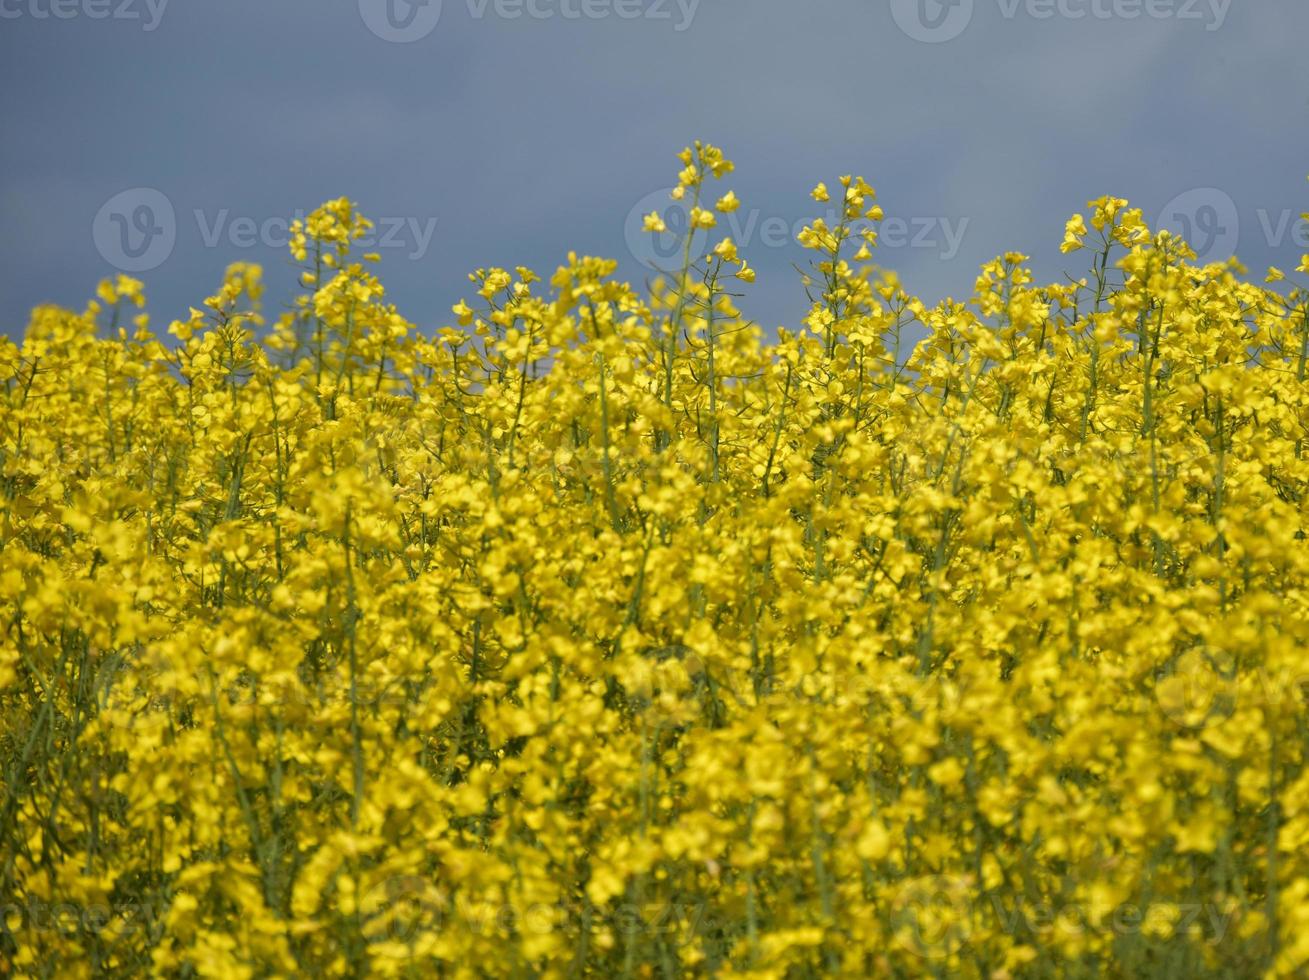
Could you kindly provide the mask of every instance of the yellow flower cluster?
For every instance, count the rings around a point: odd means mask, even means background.
[[[615,262],[572,254],[545,284],[527,270],[479,269],[453,326],[426,337],[401,316],[352,250],[368,223],[343,199],[297,224],[291,246],[305,291],[287,314],[263,326],[260,270],[244,264],[163,343],[148,328],[139,281],[107,281],[85,312],[38,308],[22,342],[0,341],[0,973],[36,976],[977,976],[1289,976],[1309,969],[1309,289],[1293,273],[1279,290],[1249,281],[1235,262],[1199,267],[1185,242],[1150,230],[1124,200],[1102,199],[1068,225],[1066,248],[1095,254],[1087,278],[1039,287],[1016,252],[984,266],[970,302],[924,306],[868,260],[881,212],[866,181],[846,176],[812,193],[841,207],[802,231],[813,307],[801,329],[767,339],[732,303],[750,266],[705,230],[741,202],[706,189],[733,171],[720,149],[699,144],[684,151],[676,196],[689,213],[682,265],[643,293],[614,278]]]

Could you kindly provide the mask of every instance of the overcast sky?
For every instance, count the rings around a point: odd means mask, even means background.
[[[1042,279],[1084,271],[1081,256],[1058,254],[1064,220],[1092,197],[1111,192],[1193,236],[1212,258],[1235,252],[1260,275],[1268,264],[1296,265],[1309,233],[1298,215],[1309,208],[1309,1],[1294,0],[432,0],[411,6],[407,0],[0,0],[0,113],[0,327],[16,335],[38,302],[82,306],[98,279],[122,267],[145,278],[159,328],[210,293],[232,260],[265,264],[273,309],[288,297],[294,276],[284,246],[286,219],[343,194],[378,221],[382,279],[404,314],[426,329],[450,323],[449,305],[468,292],[467,272],[481,265],[529,265],[547,276],[570,250],[619,258],[623,275],[638,281],[661,250],[632,224],[661,202],[679,167],[674,154],[695,137],[723,145],[738,167],[726,182],[745,203],[729,228],[760,277],[741,306],[766,327],[796,323],[807,305],[791,265],[807,259],[792,238],[798,222],[820,211],[807,190],[842,173],[861,173],[875,186],[888,218],[878,259],[926,299],[968,296],[978,264],[1008,249],[1030,253]]]

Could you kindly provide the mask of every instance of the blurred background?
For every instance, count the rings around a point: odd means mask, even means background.
[[[744,206],[722,225],[760,275],[739,305],[767,329],[796,324],[808,306],[793,266],[808,261],[793,233],[825,209],[807,196],[815,182],[857,172],[874,184],[887,217],[876,259],[927,300],[968,297],[979,264],[1008,249],[1028,253],[1042,281],[1086,272],[1088,254],[1059,255],[1064,220],[1103,193],[1129,198],[1153,222],[1187,234],[1205,259],[1236,254],[1260,277],[1270,263],[1292,269],[1309,243],[1309,81],[1309,2],[1298,0],[408,0],[0,0],[0,85],[4,91],[0,172],[0,328],[21,335],[31,306],[48,301],[81,308],[101,277],[123,270],[145,279],[156,330],[213,291],[230,261],[264,263],[270,316],[293,294],[294,272],[285,245],[288,221],[331,197],[349,196],[378,224],[374,249],[391,299],[425,331],[451,323],[450,305],[471,292],[466,273],[482,265],[528,265],[547,277],[570,250],[619,259],[621,275],[636,282],[671,260],[664,242],[639,232],[641,214],[665,207],[680,148],[697,137],[723,146],[738,170],[717,187],[734,189]]]

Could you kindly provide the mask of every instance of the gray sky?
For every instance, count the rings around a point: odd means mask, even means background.
[[[0,84],[5,92],[0,160],[0,304],[4,332],[21,333],[31,306],[48,300],[80,308],[100,278],[124,266],[146,280],[157,329],[212,292],[230,261],[261,261],[268,272],[270,313],[291,294],[293,274],[283,242],[286,218],[344,194],[379,222],[382,279],[403,313],[425,329],[445,324],[474,267],[525,264],[548,276],[569,249],[620,259],[622,274],[637,281],[658,245],[633,232],[629,217],[658,204],[679,167],[674,154],[695,137],[723,145],[739,169],[724,182],[745,202],[731,230],[760,277],[741,306],[766,327],[796,323],[807,305],[791,264],[807,260],[791,233],[820,209],[806,193],[818,181],[861,172],[877,189],[888,219],[877,259],[927,299],[968,296],[978,264],[1008,249],[1030,253],[1042,279],[1085,270],[1083,256],[1058,254],[1064,220],[1092,197],[1111,192],[1183,229],[1214,258],[1235,252],[1260,275],[1269,263],[1293,268],[1309,241],[1300,213],[1309,209],[1309,2],[1301,0],[436,0],[414,7],[404,0],[0,0]]]

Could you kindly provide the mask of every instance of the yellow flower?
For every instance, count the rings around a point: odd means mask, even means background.
[[[1060,247],[1061,252],[1068,253],[1085,247],[1084,239],[1087,233],[1085,221],[1081,214],[1076,214],[1066,223],[1064,240]]]
[[[726,262],[738,262],[737,247],[730,237],[728,237],[719,242],[713,249],[713,255]]]
[[[690,212],[690,221],[692,228],[702,228],[706,229],[713,228],[716,224],[716,217],[712,211],[697,207],[693,207]]]

